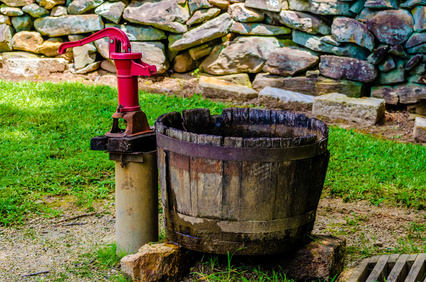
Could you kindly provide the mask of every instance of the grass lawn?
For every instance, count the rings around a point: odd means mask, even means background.
[[[69,197],[71,202],[80,208],[89,211],[94,209],[94,203],[100,199],[112,197],[114,188],[113,162],[108,160],[108,155],[97,151],[90,151],[90,138],[101,135],[108,131],[111,125],[111,116],[117,105],[117,96],[116,89],[106,86],[89,86],[78,83],[63,83],[59,84],[24,82],[20,83],[0,81],[0,225],[12,225],[34,216],[54,217],[61,214],[60,207],[45,202],[46,197]],[[426,209],[426,147],[420,145],[396,143],[336,127],[331,127],[329,143],[331,158],[326,180],[324,194],[341,197],[346,201],[365,199],[376,205],[382,204],[420,209]],[[197,96],[186,98],[141,93],[140,98],[141,107],[146,114],[151,125],[160,114],[192,108],[210,108],[213,113],[219,113],[226,105],[205,100]]]

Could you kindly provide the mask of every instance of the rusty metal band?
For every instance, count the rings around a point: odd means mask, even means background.
[[[165,208],[170,215],[174,224],[179,224],[186,227],[190,226],[201,232],[207,226],[213,226],[220,229],[211,229],[210,232],[215,232],[239,233],[243,234],[248,233],[252,234],[253,239],[258,239],[265,238],[265,233],[283,232],[286,230],[294,229],[315,222],[316,210],[310,211],[304,214],[292,217],[265,221],[241,221],[219,220],[185,215],[169,209]],[[197,229],[198,223],[201,227],[201,230]],[[259,236],[259,238],[255,237]]]
[[[327,139],[326,138],[314,143],[306,145],[286,148],[262,148],[240,147],[231,147],[197,144],[180,140],[161,134],[157,132],[157,147],[179,154],[196,158],[201,158],[217,160],[232,161],[261,162],[272,162],[289,161],[305,159],[317,156],[327,151]]]

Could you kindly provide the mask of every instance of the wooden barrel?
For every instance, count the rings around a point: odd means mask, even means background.
[[[225,254],[258,255],[280,253],[290,251],[305,243],[313,228],[317,208],[324,182],[329,158],[329,153],[327,149],[328,128],[322,121],[311,119],[303,115],[282,111],[241,108],[223,109],[222,115],[211,116],[208,109],[187,110],[181,114],[176,112],[165,114],[159,117],[156,123],[159,173],[167,238],[188,249],[208,253]]]

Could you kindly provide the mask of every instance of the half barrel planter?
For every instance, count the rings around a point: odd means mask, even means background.
[[[188,249],[203,252],[220,254],[259,255],[281,253],[293,250],[306,243],[313,228],[317,208],[324,182],[329,159],[329,151],[327,150],[328,128],[322,121],[308,118],[304,115],[282,111],[241,108],[223,109],[222,115],[210,115],[209,109],[197,109],[164,114],[157,119],[156,127],[159,173],[167,239]]]

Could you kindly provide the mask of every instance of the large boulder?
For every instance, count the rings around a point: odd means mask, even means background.
[[[274,37],[238,37],[233,41],[224,43],[215,47],[211,54],[201,63],[200,70],[215,75],[220,75],[238,73],[257,73],[261,71],[266,61],[274,50],[280,47],[279,41]]]
[[[409,12],[405,10],[388,10],[384,11],[377,12],[370,20],[367,20],[367,25],[368,29],[372,32],[381,43],[392,45],[404,43],[406,41],[413,31],[413,18]]]
[[[253,88],[258,91],[260,91],[264,88],[269,86],[270,87],[279,88],[295,92],[316,96],[337,92],[342,93],[350,97],[359,97],[363,95],[364,89],[364,83],[346,80],[335,80],[321,76],[317,77],[285,77],[264,73],[257,74],[253,83]]]
[[[21,75],[25,77],[35,77],[33,76],[42,77],[48,77],[52,73],[58,72],[62,72],[67,69],[67,60],[60,58],[11,58],[4,61],[4,65],[6,70],[11,73],[17,75]]]
[[[117,24],[118,24],[121,18],[123,12],[126,5],[122,2],[106,2],[96,8],[95,11],[96,14],[101,16],[108,20],[109,20]]]
[[[307,13],[287,10],[282,10],[280,14],[280,22],[285,25],[291,28],[300,30],[310,34],[315,34],[319,33],[325,35],[331,34],[331,30],[329,26],[322,20],[316,16]]]
[[[316,65],[319,61],[319,56],[312,54],[313,52],[304,50],[299,48],[282,47],[273,51],[263,67],[263,71],[278,75],[287,76],[292,76],[296,74],[311,68]]]
[[[152,0],[154,1],[135,2],[130,5],[124,10],[123,17],[127,21],[143,25],[149,25],[173,33],[183,33],[187,31],[187,27],[185,23],[189,18],[189,13],[187,9],[177,4],[176,0]]]
[[[365,25],[354,19],[345,17],[336,17],[333,22],[331,29],[333,37],[339,42],[347,42],[354,43],[371,51],[373,51],[374,47],[374,36],[370,33]]]
[[[412,14],[414,19],[414,30],[417,32],[421,32],[425,30],[426,30],[426,6],[417,6],[412,10]]]
[[[44,41],[40,33],[36,32],[23,31],[17,33],[13,36],[12,41],[13,49],[15,50],[19,50],[26,51],[34,53],[39,53],[39,49],[43,42]]]
[[[47,17],[39,18],[35,20],[34,25],[35,29],[43,35],[47,35],[51,37],[63,36],[64,35],[76,34],[87,33],[103,29],[103,23],[101,19],[98,15],[68,15],[70,16],[56,17]]]
[[[278,107],[285,110],[296,111],[308,111],[312,110],[312,106],[314,101],[314,96],[308,95],[303,94],[282,89],[278,88],[268,87],[264,87],[259,93],[259,101],[265,106],[269,108],[273,107],[274,108]]]
[[[0,24],[0,52],[4,52],[11,51],[13,47],[12,45],[12,41],[13,31],[11,26],[6,24]]]
[[[323,0],[312,0],[308,1],[304,0],[289,0],[289,9],[296,11],[303,11],[310,12],[314,14],[323,15],[338,15],[351,16],[352,12],[350,10],[351,4],[350,2],[334,0],[325,1]]]
[[[325,55],[321,56],[320,69],[320,73],[325,76],[335,79],[346,79],[363,82],[372,82],[377,76],[377,72],[374,66],[367,62],[353,58],[334,56]]]
[[[324,40],[323,41],[324,37],[308,34],[297,30],[293,30],[292,38],[294,42],[307,48],[312,50],[321,52],[334,54],[334,55],[351,57],[359,59],[364,60],[368,57],[369,53],[367,49],[361,47],[355,44],[349,43],[342,44],[336,47],[336,44],[332,44],[328,41]]]
[[[166,57],[165,48],[164,44],[160,42],[132,42],[131,44],[132,48],[132,52],[141,53],[142,55],[142,61],[148,64],[156,66],[158,75],[167,71],[170,65],[168,58]]]
[[[67,9],[69,14],[74,15],[84,14],[84,13],[97,7],[103,3],[105,1],[101,0],[74,0],[69,4]]]
[[[232,25],[233,21],[228,13],[224,13],[216,18],[206,22],[198,27],[191,30],[183,34],[184,35],[169,45],[169,49],[173,51],[178,51],[190,48],[226,35]]]
[[[261,22],[264,18],[264,13],[259,10],[255,10],[248,8],[243,4],[245,3],[237,3],[229,6],[228,11],[233,19],[238,22],[242,22],[246,23],[251,22]]]

